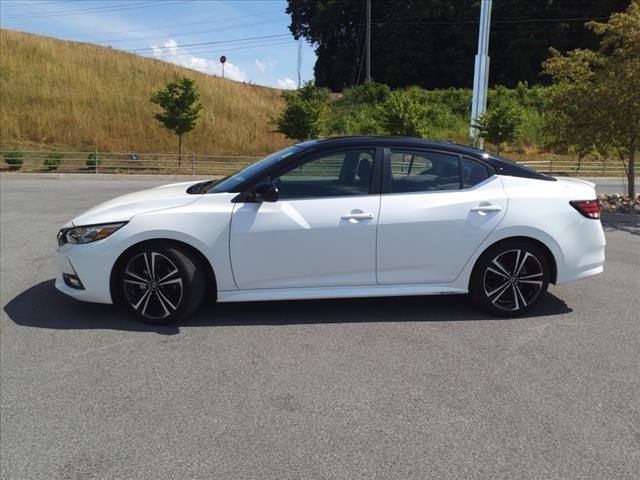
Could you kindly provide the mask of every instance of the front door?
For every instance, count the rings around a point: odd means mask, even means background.
[[[275,183],[280,191],[277,202],[239,203],[235,205],[231,225],[230,252],[234,279],[240,290],[250,289],[341,286],[350,285],[371,285],[376,283],[376,227],[379,215],[380,195],[371,191],[376,153],[375,149],[360,148],[317,155],[303,160],[263,180]]]

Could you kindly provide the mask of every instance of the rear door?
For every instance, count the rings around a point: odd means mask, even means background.
[[[231,225],[230,251],[234,278],[239,289],[311,287],[324,287],[354,285],[371,285],[376,283],[376,228],[379,214],[381,169],[381,151],[376,160],[376,148],[359,148],[340,150],[312,156],[262,180],[275,183],[279,190],[279,200],[272,203],[239,203],[235,205]]]
[[[455,279],[479,245],[500,222],[505,214],[508,202],[499,177],[482,163],[473,159],[446,152],[397,148],[385,149],[385,174],[378,231],[377,270],[378,284],[448,283]]]

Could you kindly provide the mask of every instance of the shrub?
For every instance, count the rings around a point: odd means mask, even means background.
[[[282,133],[289,138],[300,141],[320,137],[325,133],[328,113],[329,91],[324,88],[317,87],[311,82],[306,82],[300,89],[293,91],[283,91],[282,96],[286,103],[285,109],[276,117],[270,121],[276,126],[276,132]]]
[[[363,84],[347,89],[343,92],[343,97],[344,101],[354,104],[363,104],[374,105],[385,102],[391,91],[390,88],[386,84],[378,83],[374,81],[367,81]]]
[[[447,108],[452,114],[467,118],[468,119],[470,117],[472,92],[468,89],[452,89],[447,89],[428,91],[427,94],[427,99],[431,105],[441,105]]]
[[[523,111],[519,104],[514,100],[511,94],[512,92],[505,89],[497,89],[496,93],[489,111],[478,119],[476,126],[479,130],[481,136],[496,146],[498,155],[500,152],[500,146],[505,142],[512,142],[516,138],[523,119]]]
[[[96,167],[94,166],[99,165],[103,162],[102,161],[100,154],[97,152],[93,152],[88,155],[86,163],[87,168],[88,167]]]
[[[61,166],[64,155],[60,153],[53,152],[46,155],[43,165],[51,170],[56,170]]]
[[[421,103],[415,98],[414,91],[402,91],[398,90],[390,93],[386,102],[381,106],[380,111],[382,127],[389,135],[422,137],[427,135],[427,117],[428,111],[425,105]]]
[[[23,156],[24,156],[23,152],[15,151],[4,153],[3,157],[5,162],[9,167],[10,170],[19,170],[23,163]]]
[[[342,117],[342,122],[340,125],[345,135],[379,135],[384,133],[383,129],[379,122],[377,112],[375,108],[367,107],[361,107]]]

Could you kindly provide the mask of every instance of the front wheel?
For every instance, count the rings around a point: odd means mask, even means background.
[[[199,265],[186,252],[172,246],[161,244],[150,244],[130,252],[125,259],[118,281],[121,294],[120,298],[127,309],[145,323],[156,325],[166,325],[186,318],[194,312],[200,304],[204,295],[205,277]]]
[[[550,277],[548,262],[545,254],[541,249],[530,243],[518,241],[507,241],[490,248],[480,257],[473,271],[470,283],[470,292],[475,303],[491,314],[508,317],[520,315],[532,308],[540,299],[547,290]]]

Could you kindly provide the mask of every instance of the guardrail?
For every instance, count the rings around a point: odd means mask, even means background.
[[[540,172],[551,175],[562,176],[585,176],[589,177],[604,176],[626,176],[626,168],[624,163],[619,160],[583,160],[579,162],[577,159],[573,160],[563,160],[551,159],[546,160],[521,161],[520,163],[528,166]]]
[[[261,158],[257,156],[183,154],[180,160],[175,153],[145,153],[88,151],[82,152],[60,151],[34,151],[0,150],[1,161],[0,169],[4,171],[44,172],[93,173],[129,173],[203,175],[227,175]],[[541,172],[552,175],[567,176],[626,176],[625,164],[619,160],[583,160],[551,159],[519,162]]]
[[[5,171],[40,172],[95,173],[131,173],[201,175],[227,175],[261,158],[254,156],[212,155],[183,154],[179,159],[177,154],[153,153],[109,152],[92,151],[82,152],[58,151],[34,151],[0,150],[2,161],[0,168]]]

